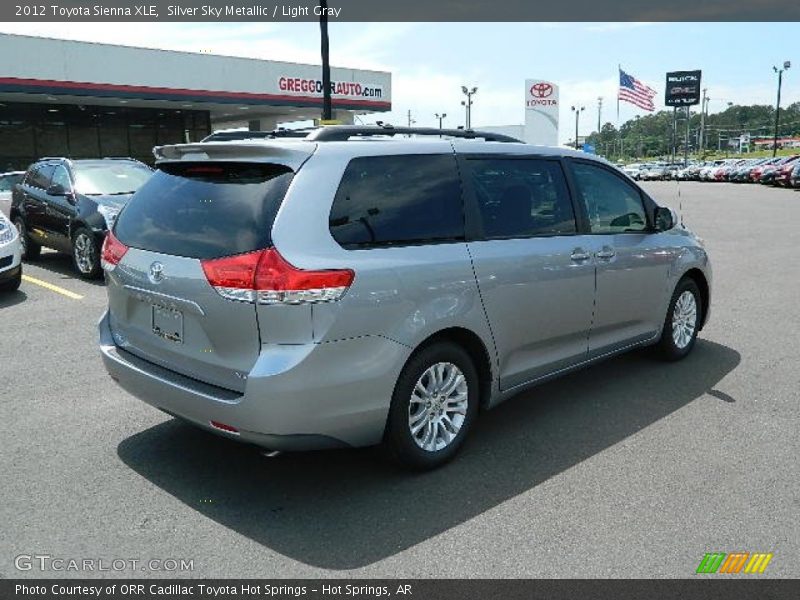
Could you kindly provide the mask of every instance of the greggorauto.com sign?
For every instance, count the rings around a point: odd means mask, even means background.
[[[383,95],[383,86],[371,85],[358,82],[331,81],[331,94],[336,96],[354,98],[364,98],[381,99]],[[281,92],[292,94],[321,96],[323,92],[323,83],[321,79],[281,76],[278,80],[278,86]]]

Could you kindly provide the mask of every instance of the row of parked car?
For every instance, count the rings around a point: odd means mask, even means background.
[[[759,183],[769,185],[787,187],[800,187],[800,154],[790,156],[765,158],[719,160],[693,165],[679,171],[677,177],[685,180],[748,183]]]
[[[675,179],[683,166],[683,163],[652,162],[654,163],[635,163],[622,166],[621,169],[628,175],[635,180],[640,180],[661,181]]]

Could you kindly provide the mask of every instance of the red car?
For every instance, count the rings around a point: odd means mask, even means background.
[[[752,182],[757,183],[759,182],[763,171],[767,168],[779,162],[783,158],[779,157],[776,157],[755,167],[750,173],[750,178]]]
[[[798,159],[800,159],[800,155],[794,155],[777,167],[774,175],[773,184],[787,187],[791,187],[791,178],[794,168],[797,164]]]

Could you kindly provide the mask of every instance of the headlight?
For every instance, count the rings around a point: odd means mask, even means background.
[[[98,212],[104,217],[108,230],[111,230],[117,217],[119,213],[119,209],[111,207],[104,205],[98,205]]]
[[[5,244],[12,241],[16,236],[17,232],[13,224],[9,222],[3,213],[0,213],[0,244]]]

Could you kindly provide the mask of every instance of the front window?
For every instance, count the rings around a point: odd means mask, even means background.
[[[645,231],[647,227],[647,219],[641,196],[638,189],[608,170],[601,167],[581,162],[574,162],[573,171],[580,198],[586,209],[592,233],[608,234]]]

